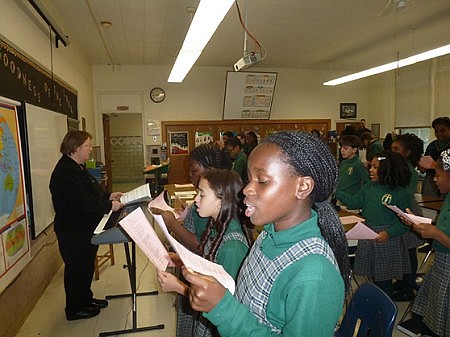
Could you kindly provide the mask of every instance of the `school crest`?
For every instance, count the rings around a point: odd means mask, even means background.
[[[384,194],[381,199],[381,202],[384,204],[390,204],[392,199],[392,195],[390,194]]]
[[[347,171],[347,173],[348,175],[352,175],[353,173],[353,167],[349,167]]]

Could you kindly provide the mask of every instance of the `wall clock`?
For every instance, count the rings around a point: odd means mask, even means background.
[[[150,97],[153,102],[157,103],[161,103],[165,98],[165,92],[162,88],[158,87],[154,87],[156,88],[151,89],[150,93]]]

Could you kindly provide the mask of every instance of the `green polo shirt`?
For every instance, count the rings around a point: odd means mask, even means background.
[[[345,159],[340,163],[339,170],[339,180],[337,188],[347,193],[352,194],[359,190],[361,186],[370,181],[369,173],[362,163],[356,154],[353,158]]]
[[[401,222],[400,218],[383,204],[384,202],[391,205],[395,205],[404,211],[407,208],[411,208],[412,195],[408,193],[406,189],[402,187],[389,188],[389,186],[373,182],[369,182],[361,187],[359,191],[353,194],[348,194],[339,189],[335,193],[336,198],[351,209],[362,209],[362,214],[367,224],[373,226],[391,225],[386,230],[390,237],[395,237],[400,236],[410,229]]]
[[[248,184],[247,164],[247,157],[245,153],[241,152],[234,158],[232,165],[232,170],[239,174],[244,184]]]
[[[283,336],[300,336],[303,332],[310,336],[321,337],[330,337],[342,312],[344,297],[344,284],[339,272],[326,257],[319,255],[308,255],[285,268],[274,281],[267,305],[266,315],[268,320],[273,324],[281,327]],[[262,337],[275,335],[269,327],[259,322],[246,306],[242,304],[227,291],[225,295],[212,311],[203,315],[217,327],[221,337],[254,336]],[[270,259],[274,259],[300,240],[310,237],[321,237],[320,230],[317,225],[317,214],[312,210],[312,217],[303,223],[289,229],[277,232],[272,224],[265,226],[267,235],[259,248]]]
[[[450,237],[450,193],[448,193],[441,208],[436,226],[442,231],[449,237]],[[446,247],[437,241],[435,239],[433,242],[433,246],[437,252],[438,251],[448,253],[450,253],[450,249]]]

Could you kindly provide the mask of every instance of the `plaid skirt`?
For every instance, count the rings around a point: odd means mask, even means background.
[[[412,311],[424,317],[423,321],[434,333],[443,336],[450,337],[450,312],[449,308],[450,304],[450,254],[442,252],[435,252],[435,257],[433,265],[426,276],[424,281],[420,288],[413,306]]]
[[[354,274],[372,277],[374,281],[384,281],[394,279],[400,280],[403,279],[403,275],[411,273],[411,268],[408,249],[403,239],[403,235],[398,237],[391,238],[385,243],[378,243],[373,240],[359,240],[356,252],[354,264]],[[385,230],[390,227],[389,225],[383,226],[373,226],[367,225],[373,230],[378,233]]]

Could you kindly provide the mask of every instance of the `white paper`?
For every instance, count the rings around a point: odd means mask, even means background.
[[[365,221],[364,219],[359,217],[355,215],[348,215],[350,216],[346,216],[340,217],[340,220],[343,225],[346,225],[355,223],[359,222],[363,222]]]
[[[360,222],[356,222],[358,223],[350,230],[346,233],[346,236],[348,240],[365,240],[363,239],[372,240],[374,239],[379,235],[367,226]]]
[[[168,264],[167,256],[169,255],[166,249],[158,237],[155,231],[140,207],[139,207],[124,218],[119,223],[122,227],[140,248],[156,268],[160,270],[165,271]]]
[[[225,270],[222,266],[205,259],[202,257],[191,252],[172,237],[168,231],[163,219],[160,215],[153,214],[153,216],[168,240],[169,242],[180,258],[185,266],[197,272],[215,277],[215,278],[234,295],[235,289],[235,284],[234,280]]]
[[[130,191],[125,193],[121,196],[120,201],[121,203],[128,204],[134,202],[144,201],[147,200],[151,200],[151,196],[149,184],[144,184]]]
[[[170,207],[166,202],[164,198],[164,192],[161,192],[159,195],[150,202],[149,202],[148,206],[149,212],[151,207],[159,208],[159,209],[163,210],[167,210],[172,212],[177,220],[184,220],[186,216],[188,211],[188,207],[185,207],[185,208],[181,214],[177,212],[174,208]]]
[[[409,214],[404,212],[396,206],[394,205],[389,205],[384,203],[385,206],[401,216],[411,221],[416,224],[423,223],[430,224],[432,223],[432,219],[415,215],[413,214]]]

